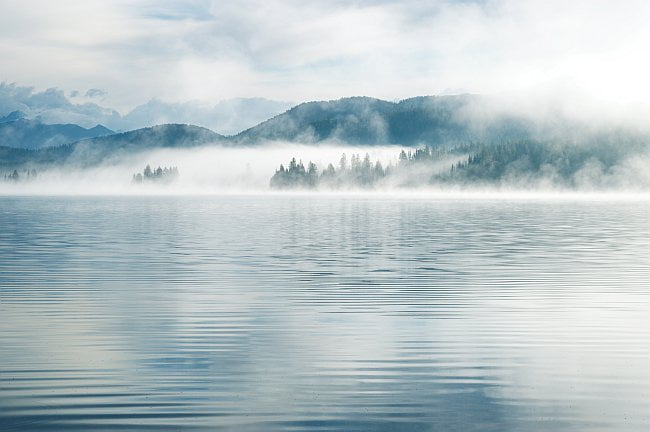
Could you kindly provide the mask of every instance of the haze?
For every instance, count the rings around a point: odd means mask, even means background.
[[[177,103],[195,100],[210,103],[237,97],[260,97],[283,101],[329,100],[352,95],[365,95],[392,100],[416,95],[449,93],[552,92],[578,91],[600,101],[603,107],[616,103],[644,102],[650,95],[648,50],[650,6],[646,1],[585,0],[568,2],[556,0],[401,1],[269,2],[258,1],[226,2],[204,0],[154,2],[146,0],[127,1],[106,0],[44,2],[0,0],[0,56],[5,59],[0,70],[0,81],[34,87],[38,90],[61,88],[76,103],[99,103],[123,113],[154,98]]]

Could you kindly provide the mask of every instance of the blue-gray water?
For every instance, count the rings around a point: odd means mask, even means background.
[[[0,198],[0,430],[121,430],[354,431],[358,430],[443,431],[637,431],[650,429],[650,202],[542,200],[416,200],[363,197],[258,196],[254,197]]]

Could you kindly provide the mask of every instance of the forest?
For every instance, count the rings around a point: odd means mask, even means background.
[[[435,148],[427,145],[413,150],[403,150],[385,168],[380,161],[373,162],[367,153],[362,160],[358,155],[352,155],[349,161],[344,153],[336,166],[330,163],[322,171],[310,160],[305,167],[302,161],[291,160],[287,167],[281,165],[270,180],[270,186],[275,189],[288,189],[297,188],[308,189],[323,188],[327,189],[368,188],[384,185],[403,187],[434,185],[448,186],[455,185],[537,186],[541,185],[567,188],[616,186],[616,182],[643,187],[649,186],[646,179],[625,170],[631,161],[641,159],[650,160],[648,154],[649,146],[645,140],[614,134],[610,136],[601,136],[587,144],[567,141],[542,142],[531,140],[517,140],[494,143],[469,142],[444,148]]]
[[[14,169],[13,171],[4,173],[2,177],[5,182],[17,182],[31,180],[36,179],[38,175],[37,169],[26,169],[20,170]]]
[[[471,145],[449,148],[434,148],[427,146],[413,150],[402,150],[394,163],[390,162],[384,167],[380,161],[372,161],[368,152],[363,158],[358,154],[352,154],[349,159],[344,152],[335,167],[331,162],[321,172],[315,163],[308,161],[306,168],[303,162],[292,158],[286,168],[282,163],[270,181],[270,186],[275,189],[305,188],[310,189],[321,187],[337,189],[355,187],[370,188],[392,177],[399,177],[405,183],[409,184],[413,183],[413,172],[421,173],[423,167],[429,167],[433,170],[427,175],[429,177],[437,172],[434,168],[439,162],[460,157],[470,149]]]
[[[177,167],[159,167],[153,170],[149,164],[144,169],[142,173],[133,174],[132,183],[139,184],[151,182],[164,183],[170,183],[178,179],[179,172]]]

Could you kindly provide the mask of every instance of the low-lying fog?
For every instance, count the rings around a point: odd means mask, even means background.
[[[349,164],[352,154],[358,154],[362,159],[368,153],[373,163],[379,161],[385,167],[397,164],[401,146],[374,146],[306,145],[283,143],[275,143],[259,147],[245,147],[241,148],[214,146],[178,149],[157,149],[149,152],[136,154],[124,159],[85,169],[68,167],[39,170],[37,176],[19,181],[0,181],[0,195],[155,195],[178,194],[243,194],[276,193],[269,185],[270,179],[281,164],[287,167],[292,156],[307,165],[309,161],[316,163],[320,173],[330,163],[338,168],[339,161],[345,152]],[[648,160],[629,161],[603,183],[602,174],[592,167],[587,167],[580,173],[583,182],[577,191],[559,187],[549,179],[538,179],[532,184],[516,179],[507,184],[483,186],[479,183],[468,186],[428,184],[432,173],[447,171],[454,162],[466,159],[467,155],[458,155],[408,171],[410,187],[404,186],[404,173],[397,173],[388,177],[371,188],[341,188],[336,190],[320,187],[318,193],[333,194],[378,194],[397,197],[444,196],[475,198],[516,197],[550,197],[559,195],[570,198],[583,196],[638,199],[650,196],[644,187],[628,188],[623,178],[633,176],[638,177],[641,171],[647,177]],[[173,182],[133,182],[133,174],[142,173],[148,164],[154,170],[158,167],[177,167],[179,175]],[[295,190],[291,193],[313,194],[313,190]],[[597,182],[605,188],[591,187]],[[0,172],[2,176],[10,172]]]
[[[38,172],[37,178],[14,183],[0,182],[0,193],[7,194],[182,194],[240,193],[268,191],[270,178],[282,163],[286,168],[292,156],[306,164],[312,160],[321,170],[330,163],[337,166],[342,154],[346,153],[349,162],[351,154],[359,154],[362,158],[369,152],[373,162],[379,160],[385,165],[396,162],[402,147],[383,147],[323,146],[284,144],[277,144],[272,146],[235,148],[217,146],[177,149],[159,149],[144,153],[135,154],[126,159],[87,169],[63,168],[52,168]],[[178,168],[179,176],[172,184],[154,183],[132,184],[133,174],[142,173],[147,164],[152,168],[173,166]]]

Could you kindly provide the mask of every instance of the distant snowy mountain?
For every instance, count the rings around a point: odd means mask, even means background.
[[[185,123],[205,127],[224,135],[233,135],[258,124],[291,108],[292,104],[260,98],[238,98],[221,101],[213,105],[197,102],[175,103],[169,103],[158,100],[152,100],[145,104],[136,107],[121,119],[119,129],[127,130],[168,123]]]
[[[0,116],[0,124],[4,123],[11,122],[24,118],[25,118],[25,114],[23,112],[19,111],[14,111],[1,118]]]
[[[155,99],[134,108],[124,115],[113,109],[103,107],[92,101],[82,99],[83,103],[77,103],[77,98],[68,98],[62,90],[54,88],[39,92],[30,87],[19,86],[15,84],[0,83],[0,119],[15,113],[23,118],[37,120],[45,124],[76,124],[85,128],[100,124],[116,131],[126,131],[167,123],[192,124],[210,129],[225,135],[235,134],[283,112],[292,106],[290,102],[275,101],[262,98],[242,98],[230,99],[211,104],[199,101],[194,101],[179,103],[167,102]],[[18,119],[11,117],[6,121]]]

